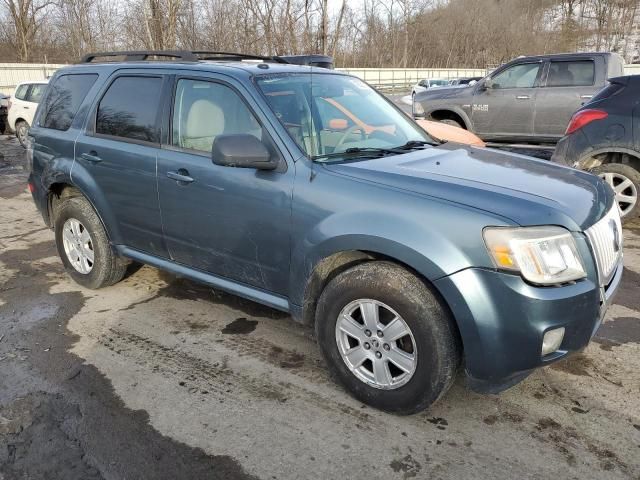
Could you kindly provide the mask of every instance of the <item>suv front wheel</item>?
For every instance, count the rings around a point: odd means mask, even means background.
[[[27,148],[28,137],[29,131],[29,124],[23,120],[18,120],[15,125],[15,130],[16,136],[23,148]]]
[[[323,355],[333,376],[361,401],[381,410],[403,414],[415,413],[428,407],[445,393],[453,382],[459,362],[458,337],[449,315],[439,300],[419,278],[396,264],[388,262],[371,262],[353,267],[334,278],[324,290],[318,304],[316,323],[316,334]]]
[[[114,284],[123,278],[128,263],[117,256],[110,246],[106,232],[97,214],[89,202],[84,197],[73,197],[65,199],[57,206],[55,214],[55,238],[58,252],[68,274],[79,284],[87,288],[96,289]]]

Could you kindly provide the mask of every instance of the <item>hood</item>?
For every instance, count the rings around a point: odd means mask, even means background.
[[[435,99],[453,98],[458,97],[467,96],[471,94],[473,90],[473,86],[465,85],[458,85],[454,86],[450,86],[434,88],[430,88],[425,91],[417,93],[415,97],[417,101]]]
[[[499,215],[519,225],[559,225],[574,231],[581,231],[589,227],[604,215],[613,204],[613,194],[599,178],[590,174],[529,157],[483,148],[466,147],[456,144],[446,144],[441,146],[383,158],[325,165],[332,172],[457,203]]]

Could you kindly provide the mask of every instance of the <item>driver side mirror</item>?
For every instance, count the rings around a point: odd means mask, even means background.
[[[483,88],[486,89],[493,89],[495,85],[492,79],[491,78],[487,78],[484,82],[483,84]]]
[[[278,164],[277,159],[272,159],[270,153],[265,145],[253,135],[247,134],[224,134],[216,136],[212,146],[212,160],[214,164],[231,167],[244,168],[252,168],[260,170],[273,170],[277,168]]]

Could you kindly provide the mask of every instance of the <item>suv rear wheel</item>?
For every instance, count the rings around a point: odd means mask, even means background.
[[[23,147],[27,148],[28,135],[29,131],[29,125],[25,120],[20,120],[16,122],[15,127],[16,136]]]
[[[55,226],[55,238],[58,251],[67,272],[77,283],[87,288],[96,289],[114,284],[123,278],[128,263],[116,255],[111,248],[104,228],[98,216],[89,202],[84,197],[72,197],[64,200],[56,207]]]
[[[615,193],[615,199],[620,209],[623,222],[626,222],[640,216],[640,201],[638,197],[640,190],[640,172],[629,165],[612,163],[607,163],[596,168],[591,172],[599,176],[609,184],[613,189]]]
[[[316,321],[316,333],[321,350],[332,375],[358,399],[376,408],[402,414],[415,413],[428,407],[446,392],[454,380],[459,361],[457,335],[447,311],[437,298],[419,278],[397,265],[387,262],[372,262],[356,266],[340,274],[327,285],[319,300]]]

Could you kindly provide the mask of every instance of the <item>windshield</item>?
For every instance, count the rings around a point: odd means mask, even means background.
[[[444,86],[448,85],[448,80],[441,79],[437,79],[435,80],[431,80],[429,81],[431,86]]]
[[[378,93],[359,79],[343,75],[315,73],[311,74],[277,74],[258,77],[257,84],[265,96],[270,107],[291,136],[310,158],[319,159],[328,155],[335,157],[343,153],[365,150],[370,151],[398,148],[410,142],[427,143],[432,141],[423,130],[408,117],[395,108]]]

